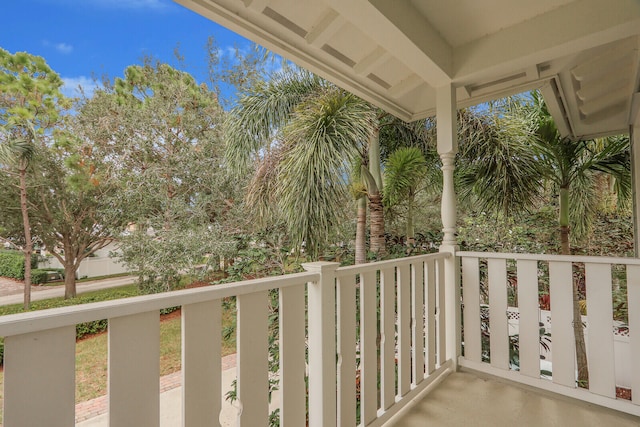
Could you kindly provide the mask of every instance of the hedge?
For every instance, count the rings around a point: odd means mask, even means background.
[[[60,273],[60,274],[64,279],[64,269],[56,269],[53,268],[49,269],[36,269],[32,270],[32,276],[31,280],[32,284],[43,284],[48,282],[48,277],[49,273],[54,272]]]
[[[24,255],[21,251],[7,250],[0,250],[0,276],[8,277],[20,280],[24,280]],[[32,268],[37,268],[38,256],[34,254],[31,261]]]

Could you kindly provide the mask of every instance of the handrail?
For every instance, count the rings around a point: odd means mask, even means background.
[[[150,295],[139,296],[115,300],[42,310],[31,312],[0,316],[0,336],[4,337],[74,325],[85,322],[129,315],[163,309],[168,307],[177,306],[241,295],[277,288],[283,288],[298,285],[305,282],[317,281],[320,277],[319,273],[307,272],[268,277],[218,285],[212,287],[188,289]]]
[[[551,261],[574,262],[584,263],[607,264],[615,264],[640,265],[640,259],[629,257],[613,257],[595,256],[573,255],[534,254],[522,253],[504,253],[488,252],[466,251],[458,251],[455,256],[479,258],[504,259],[525,260]]]
[[[338,277],[349,274],[370,272],[379,270],[388,267],[405,265],[413,263],[417,261],[424,261],[428,259],[447,259],[452,255],[446,251],[441,253],[437,253],[420,255],[409,257],[386,260],[371,263],[354,265],[341,267],[336,270],[336,275]]]

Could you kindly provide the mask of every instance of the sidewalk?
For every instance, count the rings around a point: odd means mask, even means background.
[[[6,278],[0,276],[0,305],[18,304],[23,302],[24,285],[20,282]],[[121,277],[76,283],[77,290],[77,294],[115,287],[118,287],[134,283],[137,278],[134,276],[125,276]],[[32,286],[31,300],[33,301],[64,296],[64,284],[54,286]]]

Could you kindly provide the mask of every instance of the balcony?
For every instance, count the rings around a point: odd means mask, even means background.
[[[237,426],[269,425],[269,381],[277,380],[280,426],[425,425],[426,420],[439,426],[508,424],[533,425],[570,425],[568,419],[582,425],[638,425],[640,417],[640,372],[624,361],[640,359],[640,341],[633,334],[640,329],[640,259],[459,252],[433,254],[347,267],[331,263],[307,263],[303,273],[10,316],[0,317],[0,335],[5,337],[4,426],[69,426],[75,424],[75,324],[109,318],[109,426],[162,426],[159,379],[159,310],[175,306],[182,306],[182,426],[217,426],[224,399],[221,355],[222,299],[235,297],[237,312]],[[587,300],[586,331],[590,378],[589,389],[577,387],[571,312],[573,269],[584,271]],[[612,290],[626,289],[628,346],[624,354],[615,348]],[[279,302],[277,336],[279,369],[275,376],[269,372],[268,301],[276,296]],[[541,364],[539,286],[546,286],[550,295],[550,352]],[[616,373],[622,370],[633,400],[616,398]],[[513,343],[517,334],[518,364],[514,364]],[[511,314],[517,309],[517,326]]]

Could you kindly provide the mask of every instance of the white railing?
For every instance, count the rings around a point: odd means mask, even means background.
[[[338,359],[337,373],[338,383],[338,407],[337,414],[339,426],[355,426],[358,418],[358,406],[360,426],[382,426],[423,391],[443,378],[452,368],[452,362],[446,358],[445,296],[444,263],[451,255],[442,253],[340,268],[336,272],[337,285]]]
[[[109,318],[108,344],[109,426],[158,426],[160,414],[159,385],[159,309],[176,306],[182,307],[182,417],[184,426],[218,426],[222,400],[221,335],[222,299],[236,297],[237,319],[237,368],[238,426],[268,425],[269,410],[268,323],[270,290],[277,289],[279,301],[279,361],[280,425],[301,426],[308,422],[311,427],[356,426],[358,414],[362,425],[383,425],[396,413],[451,370],[452,362],[446,358],[444,295],[444,262],[452,260],[449,254],[443,253],[341,268],[336,263],[313,263],[305,265],[307,272],[222,285],[0,317],[0,336],[5,337],[4,382],[4,426],[72,426],[75,420],[75,328],[78,323]]]
[[[614,289],[625,305],[627,313],[618,313],[628,326],[629,344],[626,349],[632,361],[640,360],[640,260],[628,258],[458,252],[462,269],[463,325],[463,355],[459,359],[460,365],[635,415],[640,415],[640,370],[635,367],[626,374],[632,390],[633,401],[616,399],[616,372],[629,367],[621,361],[623,355],[616,354],[613,297]],[[578,387],[572,308],[573,300],[573,280],[584,280],[587,313],[585,333],[589,375],[588,389]],[[540,323],[550,333],[552,361],[541,361]],[[517,305],[518,319],[517,330],[518,364],[512,363],[514,326],[509,321],[509,313],[513,313],[512,305]],[[550,315],[541,319],[540,292],[543,288],[549,291]],[[541,376],[541,368],[551,369],[551,376]],[[484,304],[488,305],[488,317],[481,308]],[[626,296],[620,294],[626,285]]]

